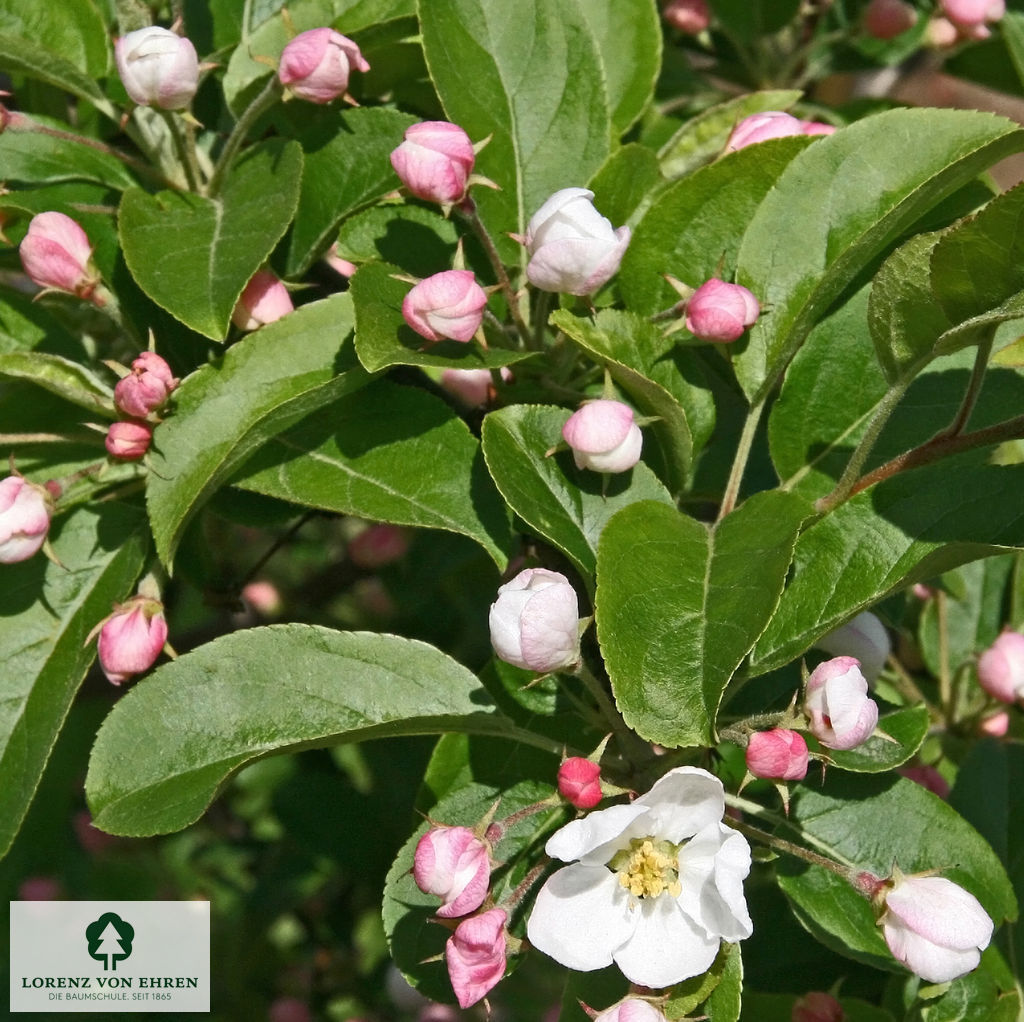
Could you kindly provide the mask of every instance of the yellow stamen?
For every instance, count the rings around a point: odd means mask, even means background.
[[[678,848],[667,842],[646,838],[630,841],[630,849],[623,849],[609,864],[618,871],[619,884],[637,898],[658,896],[667,891],[673,897],[678,897],[681,892],[681,886],[678,880]]]

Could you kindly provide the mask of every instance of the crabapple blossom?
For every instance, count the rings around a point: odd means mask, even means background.
[[[115,611],[105,619],[99,629],[98,651],[101,668],[110,682],[117,685],[150,668],[167,642],[168,631],[163,605],[159,600],[140,594],[115,607]]]
[[[568,823],[546,842],[547,855],[571,863],[551,876],[539,892],[526,927],[531,944],[563,965],[579,971],[593,971],[615,963],[632,983],[660,988],[705,972],[714,961],[722,940],[736,942],[753,932],[743,893],[743,882],[752,864],[747,840],[722,822],[725,808],[723,784],[702,768],[684,766],[669,771],[645,794],[629,804],[619,804]]]
[[[698,339],[720,343],[727,343],[737,340],[745,330],[756,322],[760,313],[760,305],[753,293],[743,286],[729,283],[712,277],[697,288],[686,304],[685,327]]]
[[[346,93],[352,69],[367,72],[370,66],[354,41],[332,29],[324,27],[305,31],[296,36],[283,48],[278,73],[279,80],[292,93],[302,99],[319,104],[325,104]]]
[[[798,732],[781,728],[757,732],[751,735],[746,751],[746,765],[751,774],[760,778],[780,780],[799,780],[805,778],[808,767],[808,750],[805,740]]]
[[[481,1000],[503,977],[506,965],[506,912],[500,908],[494,908],[461,921],[447,942],[445,957],[450,980],[458,1002],[462,1008],[467,1008]]]
[[[792,136],[803,134],[804,122],[783,111],[764,111],[744,118],[737,123],[726,142],[725,152],[733,152],[753,144],[776,138]]]
[[[1006,628],[980,656],[977,665],[977,674],[980,685],[988,694],[1001,702],[1010,704],[1024,698],[1024,634]]]
[[[794,1003],[791,1016],[791,1022],[844,1022],[846,1015],[840,1003],[831,994],[821,991],[811,991]]]
[[[444,389],[460,399],[466,404],[474,407],[484,405],[494,398],[494,387],[491,371],[486,369],[465,369],[447,368],[442,371],[439,382]],[[506,365],[500,369],[500,378],[505,383],[512,382],[513,374]]]
[[[578,809],[591,809],[599,803],[603,797],[600,781],[600,764],[582,757],[569,757],[560,766],[558,773],[557,784],[560,795]]]
[[[529,257],[526,273],[530,283],[541,290],[582,296],[592,294],[616,273],[631,236],[630,227],[624,226],[614,229],[608,219],[600,214],[592,204],[594,192],[576,187],[559,190],[549,197],[529,220],[525,242]]]
[[[875,730],[878,718],[878,705],[867,695],[868,686],[855,657],[840,656],[819,664],[807,680],[804,707],[809,719],[809,729],[823,746],[837,750],[849,750],[865,742]]]
[[[984,26],[985,22],[997,22],[1005,15],[1005,0],[940,0],[940,6],[945,17],[958,28],[971,30]]]
[[[468,178],[472,172],[475,160],[473,144],[463,129],[447,121],[427,121],[411,125],[404,133],[404,140],[390,155],[391,164],[404,185],[415,197],[443,204],[457,203],[465,196]]]
[[[469,341],[480,328],[488,295],[477,282],[473,273],[466,270],[450,270],[440,272],[422,280],[407,293],[402,304],[402,314],[405,321],[415,332],[433,342],[449,339],[464,343]]]
[[[662,17],[669,24],[685,34],[696,35],[708,28],[711,19],[707,0],[672,0],[662,9]]]
[[[237,302],[232,314],[232,321],[240,330],[251,331],[282,318],[295,309],[287,288],[270,270],[258,270],[248,282]]]
[[[105,439],[105,446],[110,456],[122,461],[140,460],[148,451],[152,438],[152,428],[147,422],[124,420],[112,423],[109,427]]]
[[[918,976],[933,983],[946,982],[968,973],[979,964],[981,951],[990,943],[994,923],[974,896],[948,879],[936,876],[903,876],[898,870],[883,889],[881,923],[884,938],[892,954]]]
[[[115,405],[124,415],[142,419],[161,407],[180,381],[173,377],[168,363],[155,352],[145,351],[133,360],[131,373],[120,380],[115,387],[114,394]]]
[[[891,650],[891,642],[887,631],[881,620],[870,611],[863,611],[846,623],[815,641],[815,647],[836,656],[843,655],[855,657],[860,661],[861,671],[868,682],[874,682],[884,667]]]
[[[128,33],[115,41],[115,60],[120,77],[127,93],[134,102],[143,106],[153,105],[165,110],[177,110],[188,106],[198,88],[199,71],[197,54],[191,41],[161,27],[149,26]]]
[[[616,400],[601,399],[588,402],[569,417],[562,430],[562,437],[572,450],[576,466],[601,472],[616,473],[630,470],[640,458],[642,446],[642,434],[630,407]]]
[[[630,997],[607,1009],[596,1016],[592,1022],[667,1022],[667,1017],[652,1004],[648,1001]]]
[[[19,247],[19,254],[24,270],[31,280],[41,287],[64,291],[86,299],[91,297],[99,281],[99,276],[91,262],[92,246],[83,228],[71,217],[57,211],[48,211],[34,215],[29,224],[27,232]]]
[[[889,40],[908,30],[916,24],[918,17],[916,9],[904,0],[871,0],[864,12],[863,19],[863,26],[868,35],[881,40]]]
[[[834,134],[837,129],[835,126],[824,122],[806,120],[801,122],[802,126],[802,134],[809,136],[822,136]]]
[[[522,571],[498,589],[498,595],[489,612],[489,626],[492,645],[496,654],[501,660],[524,669],[545,673],[575,665],[579,659],[579,616],[577,595],[567,578],[560,573],[542,568],[529,568]]]
[[[0,564],[18,563],[32,557],[43,545],[47,536],[53,511],[53,500],[48,490],[30,482],[19,475],[12,475],[0,481]]]
[[[487,845],[468,828],[460,826],[454,827],[434,826],[419,839],[414,855],[413,878],[422,891],[442,898],[442,904],[436,915],[445,918],[454,918],[476,911],[486,898],[490,877],[489,851]]]
[[[979,732],[992,737],[1004,737],[1007,733],[1009,729],[1009,714],[1005,711],[1001,711],[983,719],[979,725]]]

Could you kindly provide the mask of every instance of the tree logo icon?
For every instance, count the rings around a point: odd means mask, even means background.
[[[104,971],[111,970],[116,971],[117,962],[128,958],[132,951],[132,942],[135,932],[133,926],[112,912],[107,912],[86,927],[85,933],[88,944],[88,952],[91,957],[104,963]]]

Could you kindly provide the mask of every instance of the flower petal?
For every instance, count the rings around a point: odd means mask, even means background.
[[[632,823],[649,812],[647,807],[635,803],[616,805],[570,822],[550,837],[545,846],[545,851],[549,856],[569,862],[580,859],[590,864],[605,864],[619,848],[628,844],[628,838],[622,837]]]
[[[601,866],[576,863],[556,872],[543,886],[537,897],[527,925],[527,937],[534,946],[564,966],[580,971],[590,971],[611,965],[614,953],[631,937],[638,915],[629,911],[629,897],[612,872]]]
[[[663,987],[706,972],[713,962],[718,952],[720,941],[718,937],[710,938],[699,930],[671,897],[662,896],[638,900],[631,911],[635,928],[631,937],[614,953],[614,960],[624,974],[631,982],[654,988]],[[588,921],[583,925],[596,926],[596,922]]]
[[[883,935],[890,950],[896,959],[904,963],[913,973],[930,982],[946,982],[972,971],[980,963],[980,951],[976,948],[965,950],[956,950],[944,948],[922,937],[900,924],[897,920],[893,919],[883,925]]]
[[[733,942],[751,936],[752,927],[743,892],[743,881],[749,872],[751,861],[749,845],[741,835],[721,824],[712,824],[702,830],[680,852],[679,877],[682,890],[678,900],[682,909],[711,936],[719,937]]]
[[[720,822],[725,811],[724,790],[720,781],[707,771],[694,767],[678,767],[664,774],[646,794],[638,798],[633,804],[649,807],[651,813],[644,822],[648,833],[677,844],[692,836],[709,824]]]

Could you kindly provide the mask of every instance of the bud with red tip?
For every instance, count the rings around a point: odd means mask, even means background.
[[[846,1016],[841,1004],[831,994],[821,991],[813,991],[798,1000],[793,1007],[791,1017],[791,1022],[844,1022]]]
[[[639,461],[643,440],[641,430],[634,420],[633,410],[623,402],[601,399],[588,402],[569,417],[562,430],[562,437],[572,450],[576,466],[601,472],[614,473],[628,471]]]
[[[112,423],[108,429],[104,444],[111,457],[124,461],[140,460],[148,451],[152,438],[152,426],[143,421],[124,420]]]
[[[958,29],[965,30],[975,38],[983,38],[988,35],[988,30],[983,28],[986,22],[992,23],[1001,20],[1005,13],[1005,0],[941,0],[940,4],[943,13]],[[978,29],[984,29],[985,36],[974,35]]]
[[[99,276],[91,262],[92,247],[84,230],[76,221],[60,212],[49,211],[35,215],[30,222],[27,232],[19,247],[21,261],[27,275],[39,286],[67,292],[86,299],[91,298],[99,282]]]
[[[466,270],[450,270],[437,273],[419,282],[406,295],[402,304],[402,314],[405,321],[415,332],[433,342],[449,339],[464,343],[469,341],[480,328],[488,295],[477,282],[473,273]]]
[[[45,543],[54,508],[52,496],[46,488],[32,483],[18,475],[12,475],[0,481],[0,565],[21,562],[33,556]]]
[[[670,25],[685,34],[692,35],[697,35],[707,29],[710,24],[710,12],[707,0],[672,0],[663,8],[662,17]]]
[[[260,270],[255,273],[246,286],[238,300],[232,314],[232,322],[243,331],[252,331],[281,318],[294,310],[294,306],[288,291],[282,282],[269,270]]]
[[[414,855],[413,877],[418,887],[425,893],[436,895],[443,900],[436,914],[443,918],[454,918],[476,911],[486,898],[490,879],[490,860],[488,845],[467,827],[434,826],[419,839]]]
[[[143,419],[163,406],[170,394],[178,385],[180,381],[172,375],[169,365],[163,358],[154,352],[144,350],[131,364],[132,372],[120,380],[114,389],[114,402],[119,411],[130,417]]]
[[[1024,634],[1008,629],[1003,631],[991,646],[980,656],[977,666],[977,674],[980,685],[988,694],[1001,702],[1009,704],[1024,699]]]
[[[123,604],[115,606],[115,611],[98,626],[99,632],[98,652],[101,667],[110,682],[118,685],[147,670],[153,665],[167,641],[168,630],[162,602],[141,592]]]
[[[806,742],[798,732],[781,728],[757,732],[751,735],[746,751],[746,766],[755,777],[777,780],[800,780],[806,776],[809,758]]]
[[[166,110],[179,110],[188,105],[198,88],[199,69],[197,55],[193,44],[188,40],[167,29],[149,26],[128,33],[115,41],[115,62],[126,91],[134,102],[142,106],[151,105]]]
[[[451,983],[459,1005],[463,1008],[467,1008],[481,1000],[503,977],[506,966],[506,932],[507,913],[502,909],[494,908],[462,921],[447,942],[445,957]]]
[[[719,343],[729,343],[739,338],[745,330],[756,322],[760,313],[760,306],[754,294],[743,286],[729,283],[713,277],[701,285],[690,298],[686,305],[685,327],[698,339]]]
[[[559,794],[578,809],[588,810],[597,805],[603,797],[601,788],[599,764],[583,757],[569,757],[560,765],[557,782]]]
[[[282,52],[278,74],[279,80],[295,95],[310,102],[325,104],[346,93],[352,70],[368,71],[370,66],[354,41],[327,27],[310,30],[299,34],[287,44]]]
[[[389,155],[392,165],[402,182],[415,197],[443,204],[457,203],[465,196],[469,177],[473,170],[475,155],[473,144],[463,129],[446,121],[427,121],[412,125],[404,132],[404,141]]]
[[[917,22],[918,14],[915,8],[904,0],[871,0],[864,12],[863,25],[867,34],[879,40],[889,40],[912,28]]]
[[[878,721],[878,705],[867,695],[868,685],[859,668],[859,661],[852,657],[840,656],[824,662],[813,671],[807,681],[804,708],[809,720],[809,729],[823,746],[837,750],[849,750],[863,743],[873,734]]]
[[[389,524],[375,524],[367,527],[349,542],[347,551],[350,559],[358,567],[365,570],[373,570],[401,560],[408,551],[411,541],[409,532],[401,527]]]

